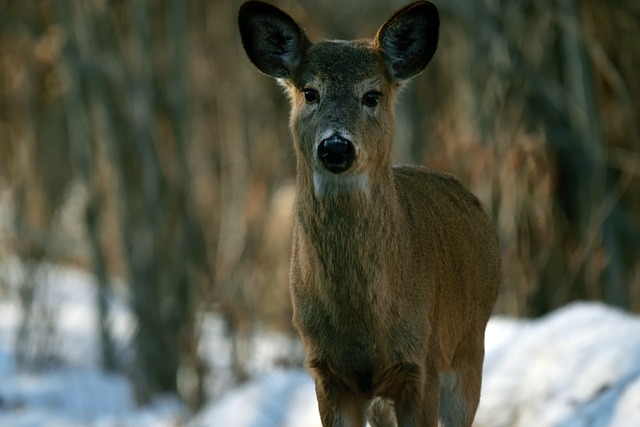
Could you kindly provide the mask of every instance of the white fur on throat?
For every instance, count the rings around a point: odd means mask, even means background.
[[[355,193],[366,193],[369,188],[369,174],[365,172],[361,173],[345,174],[339,174],[325,173],[314,171],[313,174],[314,192],[316,197],[320,198],[342,194]]]

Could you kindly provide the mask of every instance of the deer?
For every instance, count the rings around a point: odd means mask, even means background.
[[[296,188],[290,277],[293,323],[302,340],[306,367],[313,378],[321,422],[324,427],[354,427],[378,420],[402,427],[471,426],[480,400],[484,351],[484,333],[499,290],[501,262],[497,230],[477,198],[451,175],[416,165],[392,166],[391,155],[394,136],[394,99],[405,83],[425,69],[437,49],[440,17],[435,4],[422,0],[403,7],[384,22],[372,39],[310,41],[299,24],[279,8],[259,1],[248,1],[239,8],[238,21],[241,42],[250,61],[263,73],[278,80],[290,98],[290,125],[296,162]]]

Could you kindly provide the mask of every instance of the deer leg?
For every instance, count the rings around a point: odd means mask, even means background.
[[[484,350],[482,345],[471,348],[461,348],[455,356],[452,364],[453,370],[442,374],[440,378],[441,389],[440,400],[440,420],[443,427],[471,427],[479,402],[481,387]]]
[[[316,393],[321,420],[323,427],[365,427],[365,416],[367,404],[367,400],[337,384],[332,382],[326,378],[320,379],[316,378],[315,383]]]
[[[396,406],[396,414],[398,422],[398,427],[438,427],[438,420],[439,380],[437,369],[432,363],[429,363],[424,374],[411,375],[406,378],[404,388],[395,400]]]

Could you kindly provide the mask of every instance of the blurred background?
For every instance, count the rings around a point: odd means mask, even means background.
[[[288,267],[295,163],[288,128],[288,100],[276,83],[253,68],[241,47],[235,19],[240,1],[204,0],[169,1],[151,0],[0,0],[0,298],[9,298],[8,265],[20,265],[17,301],[23,314],[15,345],[25,370],[40,364],[49,346],[33,344],[35,331],[43,331],[57,314],[54,308],[43,309],[38,274],[43,265],[60,264],[91,272],[98,286],[93,303],[100,316],[100,359],[104,369],[129,373],[139,403],[163,393],[177,393],[195,410],[209,397],[202,378],[216,373],[202,356],[203,318],[215,313],[232,345],[212,350],[232,362],[231,384],[247,380],[256,329],[268,329],[294,338],[288,292]],[[597,300],[640,313],[640,2],[633,0],[440,0],[441,26],[439,49],[429,67],[406,88],[398,102],[395,162],[418,163],[455,174],[481,199],[499,229],[503,259],[503,282],[495,313],[517,316],[537,317],[574,300]],[[281,0],[272,2],[292,15],[306,30],[311,39],[371,37],[383,21],[406,2]],[[109,301],[117,292],[125,293],[136,325],[133,354],[125,358],[114,344]],[[300,354],[293,349],[284,364],[300,365]]]

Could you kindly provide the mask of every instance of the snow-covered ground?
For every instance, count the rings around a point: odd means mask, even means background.
[[[37,277],[47,285],[39,287],[41,293],[46,291],[56,317],[49,341],[52,364],[45,370],[26,372],[16,366],[15,341],[21,313],[15,301],[15,290],[8,286],[0,289],[0,427],[77,426],[115,427],[119,426],[257,427],[320,426],[312,382],[303,371],[273,370],[229,392],[188,421],[184,406],[174,397],[159,398],[150,405],[138,408],[133,402],[132,387],[124,376],[104,373],[98,368],[96,314],[93,308],[95,289],[88,274],[67,268],[53,268]],[[475,424],[479,427],[546,427],[631,427],[640,426],[640,318],[597,303],[575,303],[535,321],[493,318],[488,326],[483,393]],[[126,342],[131,331],[132,320],[124,305],[113,304],[112,310],[116,336],[121,344]],[[265,360],[274,357],[273,348],[286,348],[286,342],[269,345],[278,336],[265,334],[256,346],[256,364],[264,372]],[[224,367],[224,361],[211,360],[213,366]],[[217,339],[210,333],[205,335],[210,341]]]
[[[24,347],[26,363],[32,365],[30,369],[19,369],[15,345],[22,313],[18,300],[17,284],[23,281],[25,272],[15,261],[0,265],[0,427],[89,427],[167,427],[181,425],[186,413],[183,406],[176,397],[169,396],[158,399],[146,407],[137,407],[134,403],[132,386],[123,375],[106,373],[99,369],[98,317],[95,308],[96,285],[91,276],[80,270],[50,265],[42,265],[32,270],[34,286],[39,302],[31,313],[34,318],[31,332]],[[114,298],[111,309],[111,324],[117,340],[116,345],[121,346],[129,340],[134,323],[124,304]]]

